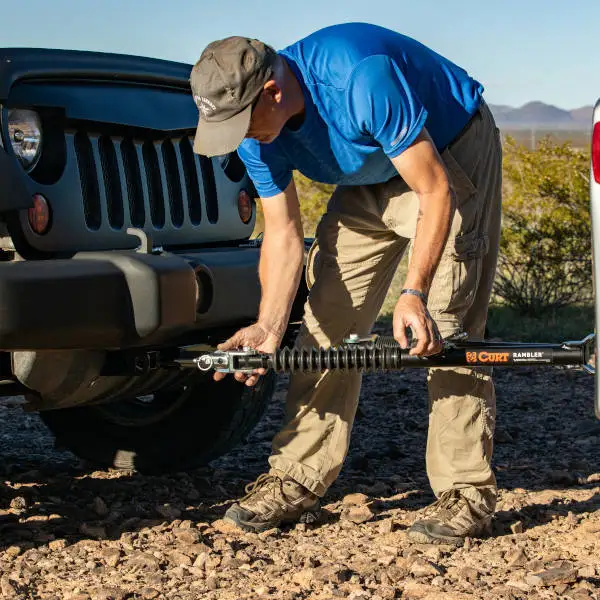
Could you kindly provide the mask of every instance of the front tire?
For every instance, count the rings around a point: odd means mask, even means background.
[[[144,473],[164,473],[191,470],[204,465],[230,450],[242,440],[257,423],[274,391],[275,374],[270,371],[252,388],[235,381],[231,375],[219,383],[206,376],[182,388],[158,392],[150,396],[123,400],[100,405],[61,409],[39,413],[54,435],[58,446],[65,447],[81,458],[104,467],[131,469]]]

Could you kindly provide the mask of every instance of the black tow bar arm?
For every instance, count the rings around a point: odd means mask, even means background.
[[[396,370],[407,368],[450,367],[463,366],[497,366],[501,367],[544,366],[552,365],[582,369],[591,375],[595,374],[595,335],[591,334],[582,340],[557,343],[481,342],[462,341],[455,338],[444,340],[443,350],[437,355],[426,357],[412,356],[409,349],[402,349],[393,337],[377,336],[360,337],[353,335],[344,340],[343,344],[329,348],[308,347],[279,349],[271,354],[262,353],[248,347],[231,351],[215,351],[202,353],[194,357],[176,360],[180,367],[195,367],[202,371],[216,371],[224,373],[242,372],[249,373],[261,368],[273,370],[280,373],[303,372],[318,372],[334,369],[366,372]]]

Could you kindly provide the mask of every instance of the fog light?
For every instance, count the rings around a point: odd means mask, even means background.
[[[31,228],[36,234],[41,235],[45,234],[48,230],[50,226],[51,214],[49,205],[46,199],[40,194],[35,194],[33,197],[33,207],[28,209],[28,220]]]
[[[239,192],[238,199],[238,210],[240,218],[244,224],[249,223],[252,217],[253,211],[253,200],[245,189],[243,189]]]

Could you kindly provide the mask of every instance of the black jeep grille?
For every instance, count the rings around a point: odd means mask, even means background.
[[[202,185],[206,209],[206,217],[211,224],[218,221],[218,206],[215,180],[211,158],[194,155],[189,137],[168,139],[157,141],[143,141],[128,137],[114,137],[79,131],[75,134],[74,145],[80,179],[86,226],[92,230],[100,230],[104,224],[117,231],[126,226],[126,214],[132,226],[160,230],[166,227],[180,228],[184,223],[187,215],[190,225],[199,225],[202,219],[201,192],[198,186]]]

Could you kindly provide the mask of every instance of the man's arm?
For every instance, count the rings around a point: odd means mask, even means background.
[[[303,231],[296,188],[293,179],[283,192],[262,202],[265,227],[259,266],[259,274],[262,291],[258,323],[281,340],[285,332],[293,302],[296,295],[302,272],[304,249]]]
[[[399,174],[419,198],[419,210],[412,256],[403,288],[416,289],[427,296],[449,234],[454,211],[454,197],[445,167],[427,131],[423,129],[412,145],[392,160]],[[408,347],[404,328],[411,327],[419,341],[410,354],[426,355],[435,354],[441,350],[441,341],[435,324],[429,315],[423,301],[417,296],[405,294],[399,298],[394,314],[394,336],[403,347]]]
[[[247,346],[266,353],[273,353],[279,346],[287,326],[292,305],[296,295],[302,272],[304,249],[303,231],[300,215],[300,207],[293,179],[283,192],[262,201],[265,228],[259,263],[259,275],[262,293],[257,322],[236,332],[231,338],[218,346],[218,350],[228,350],[239,347]],[[253,386],[258,380],[258,375],[248,375],[237,372],[234,377],[239,381]],[[221,380],[226,374],[214,373],[214,380]],[[262,369],[257,374],[265,374]]]

